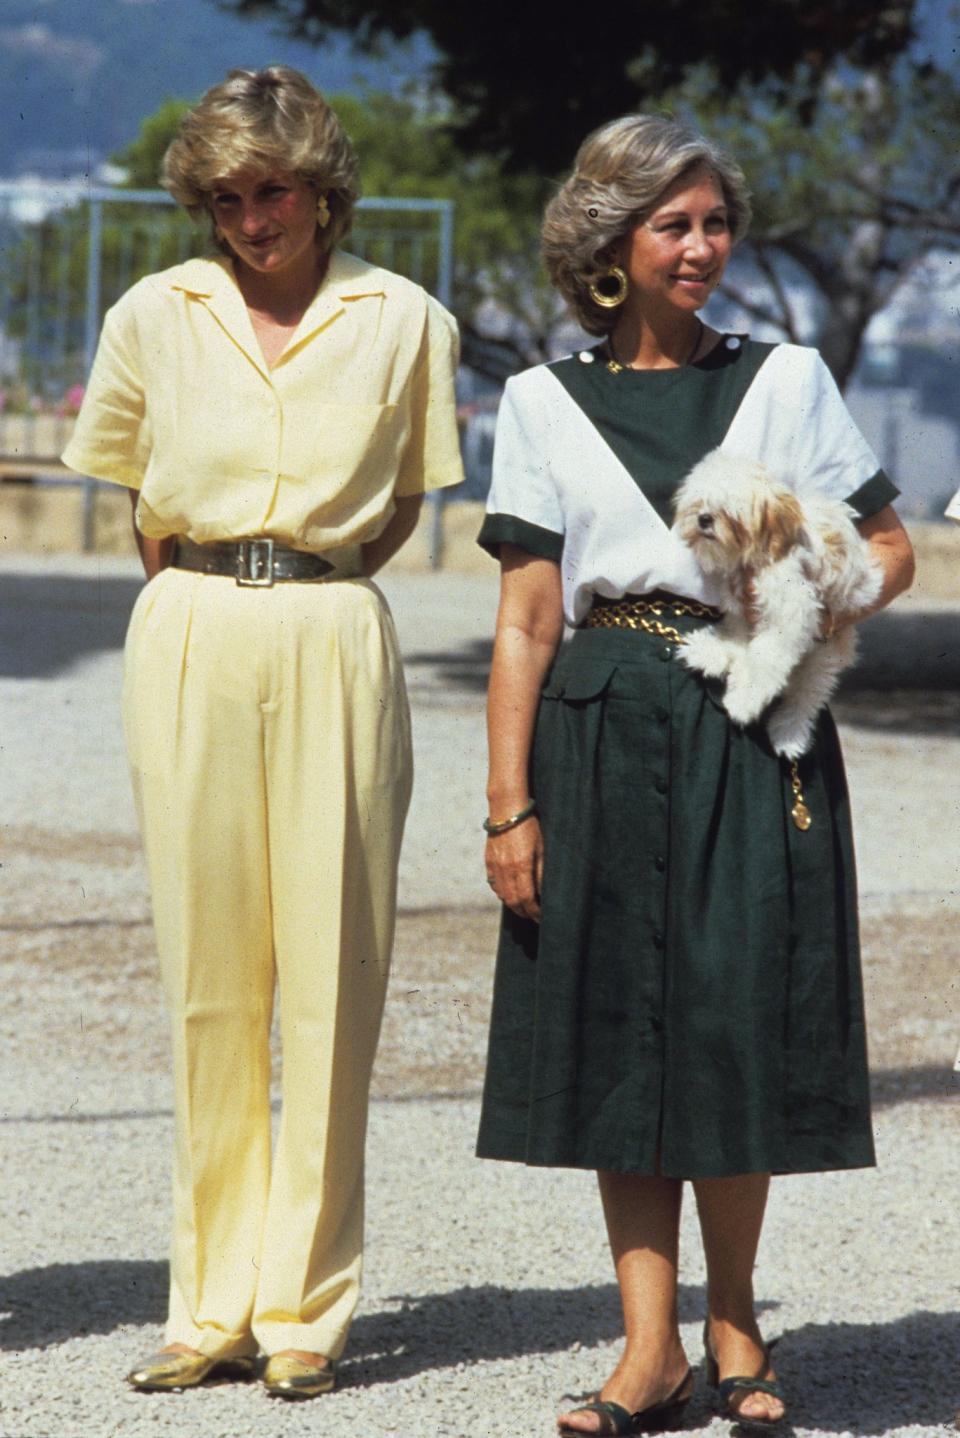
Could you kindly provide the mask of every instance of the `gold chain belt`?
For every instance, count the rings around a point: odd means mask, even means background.
[[[662,616],[667,613],[676,618],[687,616],[715,620],[722,619],[721,611],[693,600],[669,599],[642,599],[638,598],[594,605],[582,623],[583,628],[607,628],[622,627],[636,630],[640,629],[659,637],[668,638],[679,645],[686,641],[675,627],[662,623]]]
[[[692,600],[625,599],[620,601],[595,605],[582,622],[582,628],[626,628],[643,631],[671,641],[679,646],[686,642],[685,636],[675,627],[661,621],[665,612],[676,618],[688,616],[718,621],[722,616],[720,611]],[[803,832],[811,828],[813,820],[804,798],[797,760],[791,760],[789,768],[791,788],[794,800],[791,817],[796,827]]]

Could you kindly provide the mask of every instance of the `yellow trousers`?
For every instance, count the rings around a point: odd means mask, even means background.
[[[222,1357],[295,1348],[339,1358],[358,1296],[362,1254],[364,1145],[370,1075],[380,1026],[394,928],[397,864],[412,777],[408,708],[392,619],[378,589],[366,579],[280,583],[270,589],[240,588],[230,578],[166,569],[143,590],[133,613],[125,651],[124,723],[150,878],[161,972],[172,1025],[176,1123],[170,1304],[167,1338]],[[271,1155],[269,1035],[276,982],[279,992],[283,1061],[282,1112],[275,1152]]]

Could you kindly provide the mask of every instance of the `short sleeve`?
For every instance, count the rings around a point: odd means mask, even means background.
[[[129,294],[107,313],[84,397],[72,437],[63,455],[63,463],[82,474],[139,489],[149,460],[150,442],[143,383],[139,364],[135,316]]]
[[[455,485],[464,480],[456,416],[455,379],[459,356],[459,339],[456,321],[440,303],[427,295],[427,311],[421,350],[411,378],[409,397],[411,420],[411,433],[399,467],[395,490],[397,496],[411,496]]]
[[[826,364],[814,349],[791,345],[775,346],[756,376],[721,447],[759,459],[774,474],[788,480],[799,494],[814,493],[848,503],[861,519],[871,517],[893,501],[900,492],[883,471],[873,451],[855,423]]]
[[[550,417],[543,412],[542,398],[538,403],[524,398],[522,391],[523,375],[507,381],[498,414],[494,448],[492,481],[487,502],[487,511],[478,539],[481,546],[496,557],[502,543],[510,543],[538,557],[559,561],[563,552],[564,526],[562,507],[549,469],[547,436],[542,432]]]

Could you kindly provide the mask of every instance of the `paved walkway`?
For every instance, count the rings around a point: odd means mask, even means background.
[[[0,941],[4,971],[2,1091],[3,1222],[0,1269],[0,1438],[91,1438],[168,1432],[190,1438],[366,1432],[449,1438],[547,1434],[564,1392],[594,1387],[614,1361],[620,1320],[590,1176],[477,1163],[471,1156],[494,915],[483,880],[478,824],[483,811],[483,685],[496,600],[493,577],[387,575],[413,698],[418,779],[401,873],[402,928],[371,1122],[367,1284],[339,1394],[310,1406],[272,1406],[259,1391],[234,1384],[169,1398],[128,1394],[118,1376],[158,1342],[163,1305],[170,1117],[163,1022],[153,965],[147,903],[117,719],[122,630],[139,581],[129,563],[20,561],[0,573]],[[840,706],[857,823],[869,976],[876,990],[879,1170],[792,1178],[776,1185],[756,1281],[767,1333],[786,1332],[780,1360],[798,1433],[936,1434],[960,1402],[957,1255],[960,1250],[960,1145],[947,1074],[960,1033],[956,977],[960,912],[960,726],[954,689],[902,696],[887,684]],[[694,1361],[704,1288],[692,1213],[684,1224],[681,1318]],[[721,1434],[700,1388],[687,1427]],[[951,644],[953,612],[937,619]]]

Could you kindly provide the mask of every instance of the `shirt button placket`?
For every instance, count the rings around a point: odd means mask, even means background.
[[[276,516],[280,505],[280,477],[283,470],[283,406],[275,384],[272,380],[262,406],[264,420],[265,434],[273,436],[273,465],[265,472],[270,486],[269,501],[264,515],[263,528]]]

